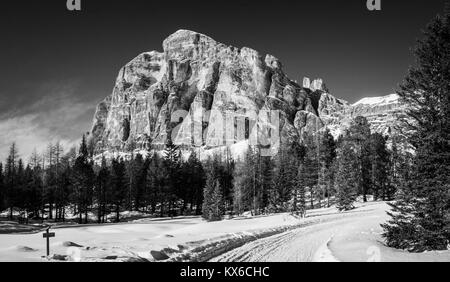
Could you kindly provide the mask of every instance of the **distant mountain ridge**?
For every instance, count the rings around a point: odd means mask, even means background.
[[[320,117],[324,122],[325,126],[329,128],[336,138],[340,135],[349,127],[351,122],[355,117],[360,116],[366,117],[370,125],[373,132],[377,132],[386,135],[390,135],[398,133],[400,126],[399,117],[406,117],[406,105],[401,102],[400,97],[396,94],[392,94],[385,96],[364,98],[351,105],[345,101],[339,100],[343,103],[341,107],[330,111],[329,106],[325,107],[326,110],[318,113]]]
[[[398,102],[400,98],[398,94],[390,94],[390,95],[378,97],[367,97],[360,100],[353,104],[351,105],[354,107],[360,105],[385,105],[394,103],[398,103]]]

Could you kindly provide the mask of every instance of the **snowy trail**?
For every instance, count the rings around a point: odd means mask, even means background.
[[[355,220],[355,216],[349,214],[348,218],[337,218],[329,222],[317,223],[306,227],[300,228],[270,237],[254,241],[211,260],[211,261],[224,262],[238,261],[253,262],[308,262],[316,260],[316,254],[320,247],[327,243],[331,237],[345,226],[353,224]]]
[[[371,234],[380,235],[375,230],[379,231],[379,224],[385,220],[385,211],[388,207],[383,203],[368,203],[357,209],[352,212],[331,216],[324,221],[320,221],[308,226],[296,229],[270,237],[254,241],[211,260],[215,262],[229,262],[234,261],[257,262],[298,262],[350,260],[353,261],[366,261],[370,259],[372,254],[366,251],[371,248],[376,240],[362,240],[358,246],[360,252],[363,256],[339,258],[336,254],[340,254],[339,246],[345,245],[341,243],[351,238],[354,242],[358,242],[357,235],[366,234]],[[333,248],[336,238],[341,242],[338,246]]]
[[[291,230],[280,234],[251,242],[212,259],[209,261],[218,262],[234,262],[238,261],[253,262],[310,262],[314,261],[325,262],[404,262],[435,261],[450,262],[450,251],[430,252],[415,254],[386,247],[383,242],[381,235],[382,231],[380,224],[386,222],[388,205],[382,202],[371,202],[369,203],[358,203],[358,208],[353,211],[347,213],[323,215],[316,215],[322,220],[314,221],[310,225]]]

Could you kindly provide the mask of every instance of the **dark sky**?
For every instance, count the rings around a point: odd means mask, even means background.
[[[60,139],[67,146],[73,144],[83,132],[89,130],[96,103],[110,94],[119,68],[143,51],[162,50],[161,44],[164,38],[179,29],[190,29],[206,34],[220,42],[239,47],[250,47],[264,53],[269,53],[279,58],[291,79],[300,81],[304,76],[323,78],[334,95],[352,102],[366,96],[380,96],[392,93],[404,76],[408,67],[414,62],[410,49],[420,35],[420,31],[435,15],[443,10],[445,0],[382,0],[382,11],[371,12],[366,9],[366,0],[325,0],[269,1],[247,0],[234,1],[196,0],[187,1],[127,0],[82,0],[82,12],[71,12],[66,10],[66,0],[20,0],[1,4],[0,9],[0,133],[0,160],[4,159],[8,144],[16,140],[24,158],[35,147],[40,151],[46,142]]]

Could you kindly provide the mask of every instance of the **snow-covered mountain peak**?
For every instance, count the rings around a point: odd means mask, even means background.
[[[379,106],[391,104],[399,102],[399,98],[400,98],[398,94],[389,94],[391,95],[376,97],[367,97],[360,100],[352,105],[353,107],[361,105],[366,105]]]

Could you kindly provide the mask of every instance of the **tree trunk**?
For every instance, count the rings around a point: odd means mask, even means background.
[[[50,202],[49,205],[49,219],[53,219],[53,203]]]
[[[103,204],[102,207],[102,223],[104,223],[107,221],[105,220],[106,214],[106,204]]]
[[[153,200],[152,202],[151,205],[151,213],[154,214],[155,214],[156,210],[156,204]]]
[[[329,209],[330,205],[330,193],[328,193],[327,198],[327,206]]]
[[[101,210],[102,208],[100,204],[98,207],[98,211],[97,218],[98,216],[97,222],[100,224],[102,220],[102,214]]]
[[[120,222],[120,207],[118,204],[116,207],[116,222]]]

